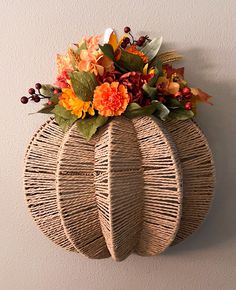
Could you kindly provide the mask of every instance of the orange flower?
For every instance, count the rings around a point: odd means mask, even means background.
[[[85,118],[87,112],[91,115],[93,116],[95,112],[94,111],[93,107],[92,102],[88,101],[86,102],[80,99],[76,96],[71,88],[64,88],[63,90],[62,88],[62,93],[60,97],[59,104],[60,105],[64,107],[66,109],[71,111],[71,113],[75,115],[79,118]]]
[[[148,59],[146,55],[140,51],[138,50],[137,49],[135,45],[130,45],[132,46],[127,47],[125,50],[130,53],[133,54],[140,56],[144,62],[145,63],[149,62],[148,61]]]
[[[99,48],[99,44],[100,36],[95,36],[93,37],[89,37],[88,39],[84,38],[84,42],[86,43],[86,49],[81,50],[79,57],[80,57],[80,61],[78,65],[79,72],[80,71],[88,71],[93,73],[96,75],[102,75],[104,74],[104,70],[109,71],[115,70],[114,69],[113,61],[106,57]]]
[[[97,51],[98,50],[92,52],[88,50],[82,50],[80,53],[80,61],[78,65],[79,72],[80,71],[88,71],[95,74],[96,75],[103,75],[104,71],[104,67],[100,66],[98,62],[99,60],[103,55],[101,52]]]
[[[98,48],[98,47],[100,40],[101,36],[99,35],[94,35],[96,36],[91,36],[87,38],[84,37],[84,41],[86,42],[86,46],[88,50],[93,51],[97,50]]]
[[[96,87],[94,94],[93,104],[95,109],[98,110],[99,114],[106,117],[111,116],[119,116],[125,111],[130,99],[126,87],[118,82],[112,82],[111,84],[107,82],[106,82],[101,85]]]

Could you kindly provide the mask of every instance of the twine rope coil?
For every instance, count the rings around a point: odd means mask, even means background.
[[[214,166],[210,149],[204,136],[196,124],[190,120],[184,121],[162,122],[153,117],[142,117],[131,120],[119,116],[102,128],[90,142],[86,142],[79,134],[75,125],[70,128],[68,132],[64,134],[53,119],[46,122],[37,132],[29,145],[26,155],[24,181],[27,204],[35,221],[45,235],[49,237],[52,241],[68,250],[79,252],[90,258],[104,258],[110,256],[116,260],[124,260],[130,253],[135,252],[140,255],[157,255],[166,249],[169,245],[178,243],[196,230],[207,214],[213,194],[214,184]]]

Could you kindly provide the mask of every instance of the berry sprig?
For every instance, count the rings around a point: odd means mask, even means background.
[[[151,41],[148,35],[144,36],[140,36],[138,40],[135,40],[134,36],[132,35],[130,27],[126,26],[124,29],[124,31],[127,35],[128,33],[130,37],[125,37],[121,43],[121,47],[124,49],[129,45],[136,45],[140,47],[142,47],[146,42],[147,41]]]
[[[37,103],[40,102],[41,99],[48,99],[48,103],[50,106],[50,96],[47,96],[41,93],[42,85],[40,83],[36,83],[35,85],[35,89],[34,88],[30,88],[28,91],[29,95],[30,95],[29,97],[23,96],[20,100],[22,104],[27,104],[29,100],[31,100]],[[55,94],[59,94],[61,92],[60,89],[55,89],[53,88],[54,95]],[[35,91],[36,88],[37,92]]]
[[[191,90],[189,87],[185,86],[185,87],[180,90],[180,91],[173,95],[174,99],[175,97],[179,102],[184,103],[184,106],[185,110],[191,110],[192,108],[192,104],[191,99],[193,96],[192,92],[191,94]],[[163,102],[161,103],[166,103],[165,92],[165,84],[163,83],[161,83],[156,86],[158,94],[158,98],[157,96],[158,101]]]
[[[183,100],[187,101],[184,106],[185,110],[191,110],[192,108],[192,103],[190,102],[190,98],[191,99],[193,95],[192,96],[191,90],[190,88],[186,86],[186,87],[183,88],[180,93],[182,94],[178,97],[179,102],[180,101]]]

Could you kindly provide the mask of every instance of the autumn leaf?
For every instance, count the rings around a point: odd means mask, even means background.
[[[167,78],[169,78],[173,75],[171,74],[177,73],[175,74],[182,76],[183,78],[184,74],[184,67],[178,68],[176,69],[171,66],[172,65],[166,64],[168,65],[164,65],[163,68],[164,69],[166,70]]]
[[[202,102],[212,105],[214,105],[208,100],[213,97],[211,96],[205,92],[198,88],[191,88],[191,90],[192,94],[196,97],[196,101],[198,101]]]
[[[108,43],[109,44],[113,47],[113,51],[117,51],[116,50],[118,47],[118,40],[115,32],[113,30],[112,33],[110,35]]]

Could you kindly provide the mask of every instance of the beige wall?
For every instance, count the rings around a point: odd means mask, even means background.
[[[0,290],[128,290],[154,289],[167,290],[231,290],[236,289],[236,194],[235,190],[236,168],[236,128],[235,123],[236,109],[235,77],[236,73],[235,58],[235,13],[236,8],[235,1],[206,0],[198,1],[138,0],[134,1],[114,0],[79,1],[67,0],[0,0],[0,71],[1,75],[0,156]],[[22,106],[18,100],[34,82],[53,82],[55,75],[55,54],[66,50],[69,43],[77,41],[84,34],[99,33],[111,25],[121,30],[126,24],[139,33],[148,33],[151,37],[160,35],[164,36],[166,48],[174,48],[186,56],[184,63],[186,70],[186,77],[191,83],[204,89],[214,96],[214,106],[201,106],[199,113],[199,122],[207,136],[215,156],[217,171],[217,180],[216,197],[209,216],[201,229],[185,242],[169,250],[159,257],[145,258],[133,255],[123,262],[117,264],[111,260],[89,260],[81,256],[67,252],[55,246],[39,232],[27,211],[22,190],[22,176],[23,158],[26,146],[34,132],[47,117],[39,115],[28,116],[28,112],[37,111],[37,105]]]

